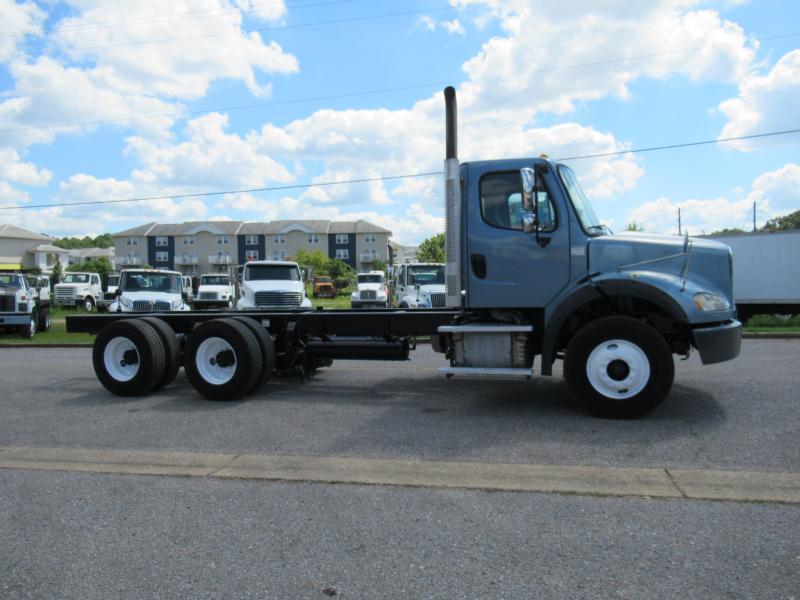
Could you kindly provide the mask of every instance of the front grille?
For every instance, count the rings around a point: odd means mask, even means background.
[[[58,287],[55,291],[55,295],[56,299],[63,300],[75,300],[77,293],[76,289],[73,287]]]
[[[165,301],[135,300],[133,303],[133,310],[137,312],[165,312],[170,310],[170,303]]]
[[[255,293],[254,298],[255,305],[259,307],[298,307],[301,302],[301,292],[260,291]]]
[[[5,312],[15,312],[15,302],[16,296],[13,294],[0,294],[0,311]]]
[[[441,292],[436,292],[434,293],[430,293],[431,307],[441,308],[445,307],[445,293]]]
[[[375,300],[377,297],[377,292],[374,290],[364,290],[360,292],[360,298],[363,300]]]
[[[199,297],[199,299],[212,300],[216,300],[217,298],[217,293],[215,292],[200,292]]]

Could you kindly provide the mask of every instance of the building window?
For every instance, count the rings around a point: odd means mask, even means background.
[[[286,242],[285,236],[281,235],[276,235],[274,238],[274,243],[277,244],[285,244]]]
[[[336,234],[336,244],[348,244],[349,239],[349,235],[347,234]]]
[[[155,261],[158,262],[168,262],[169,260],[169,253],[167,252],[156,252],[155,255]]]
[[[366,233],[364,239],[365,243],[375,243],[376,241],[376,235],[373,233]]]
[[[229,244],[229,239],[227,235],[222,235],[217,237],[217,244],[220,245],[225,245]]]
[[[155,246],[158,247],[167,247],[168,245],[168,237],[161,236],[157,236],[155,239]]]
[[[138,239],[133,237],[127,237],[126,240],[126,245],[129,246],[138,246]]]
[[[308,244],[318,244],[319,242],[319,236],[316,234],[311,234],[309,235],[308,236]]]
[[[258,244],[258,236],[256,235],[246,235],[245,238],[245,245],[248,246],[257,246]]]
[[[337,248],[335,257],[336,259],[345,260],[349,259],[349,250],[347,249],[338,249]]]
[[[259,260],[259,254],[257,250],[247,250],[246,253],[246,260],[249,261]]]
[[[286,251],[284,250],[277,250],[273,251],[273,260],[286,260]]]
[[[183,245],[194,245],[195,241],[196,240],[192,237],[185,237],[183,240]]]

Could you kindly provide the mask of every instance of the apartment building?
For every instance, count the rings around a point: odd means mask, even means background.
[[[23,268],[39,268],[43,273],[50,274],[56,263],[60,261],[64,269],[69,263],[68,250],[52,245],[52,238],[11,224],[1,224],[0,229],[0,268],[7,270]]]
[[[390,231],[365,221],[284,220],[267,222],[218,221],[188,222],[180,224],[166,224],[150,223],[114,234],[117,265],[121,267],[149,265],[155,268],[172,269],[191,275],[209,272],[223,272],[251,260],[293,260],[300,249],[321,251],[331,258],[339,258],[357,270],[369,270],[376,260],[389,261],[389,241]]]

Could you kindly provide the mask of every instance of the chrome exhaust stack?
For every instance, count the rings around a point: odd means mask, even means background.
[[[463,308],[463,299],[461,291],[461,272],[462,222],[460,188],[459,182],[460,178],[459,162],[457,156],[457,116],[456,93],[454,87],[448,86],[444,91],[446,110],[446,157],[444,163],[445,192],[444,196],[446,221],[445,258],[446,307],[451,308]]]

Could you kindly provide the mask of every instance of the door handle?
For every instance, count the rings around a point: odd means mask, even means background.
[[[485,256],[480,254],[473,254],[470,256],[472,269],[475,276],[479,279],[485,279],[487,275],[487,266]]]

